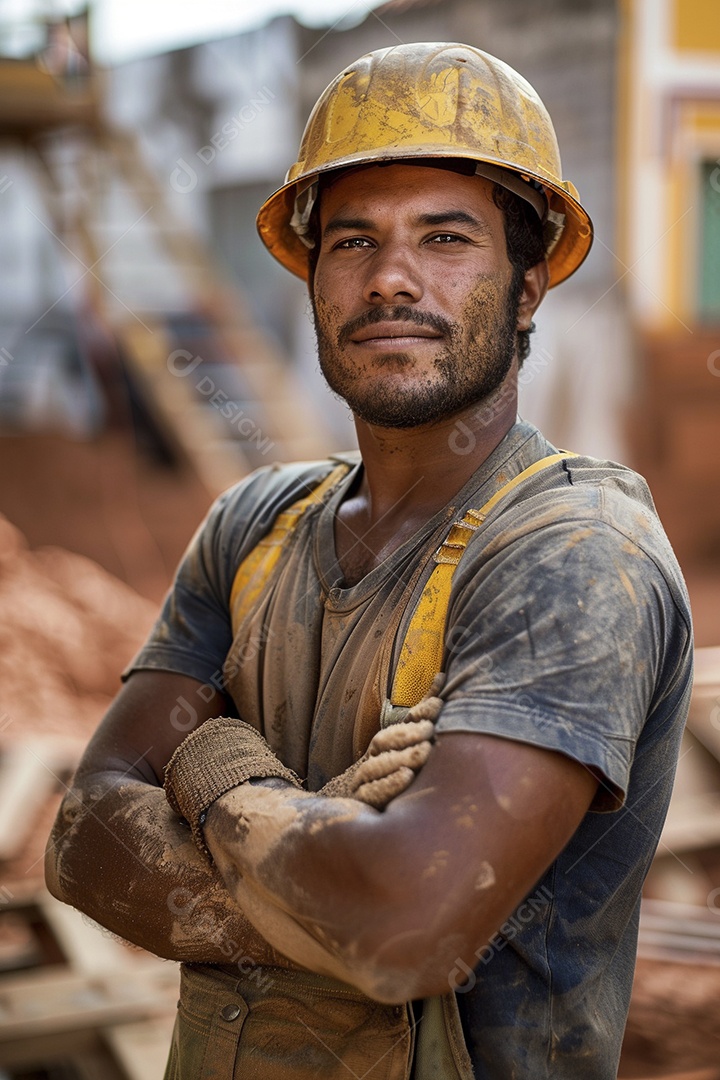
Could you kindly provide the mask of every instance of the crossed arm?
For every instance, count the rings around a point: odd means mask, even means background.
[[[229,711],[226,699],[194,679],[169,673],[139,672],[124,686],[88,746],[70,788],[64,798],[47,847],[45,866],[47,886],[57,898],[76,906],[116,934],[163,957],[180,961],[212,963],[250,962],[265,965],[296,966],[285,956],[275,950],[247,919],[227,889],[217,869],[200,853],[187,826],[170,806],[161,785],[166,764],[188,732],[178,724],[178,712],[186,719],[187,709],[178,710],[178,702],[192,703],[198,727],[210,718]],[[379,771],[371,768],[357,797],[382,806],[399,786],[405,787],[414,773],[407,767],[384,779],[374,780]],[[428,742],[410,747],[409,763],[417,766],[427,753]],[[331,796],[338,785],[347,790],[347,772],[323,789]],[[357,789],[364,774],[353,771],[352,788]]]
[[[319,797],[278,780],[250,781],[235,787],[211,804],[203,834],[215,862],[211,865],[202,857],[158,785],[164,766],[183,737],[168,720],[179,695],[201,704],[195,680],[169,674],[137,673],[126,685],[90,745],[58,817],[48,851],[47,876],[50,891],[133,942],[169,958],[221,964],[243,955],[260,964],[297,963],[353,984],[376,999],[393,1002],[445,992],[458,957],[472,968],[476,949],[487,942],[569,840],[590,804],[597,781],[584,767],[559,754],[491,736],[441,732],[424,767],[409,788],[380,812],[352,799]],[[198,708],[200,721],[224,713],[226,704],[218,694]]]
[[[162,786],[163,766],[187,733],[172,723],[180,697],[194,704],[198,723],[229,710],[227,703],[218,692],[210,696],[197,680],[173,674],[138,672],[124,686],[86,749],[72,786],[62,802],[47,848],[45,867],[47,885],[54,896],[78,908],[121,937],[168,959],[222,964],[250,957],[257,964],[288,964],[251,925],[229,895],[218,872],[198,851],[187,828],[168,804]]]
[[[204,836],[230,894],[271,943],[302,965],[356,985],[372,998],[393,1003],[448,992],[449,974],[459,959],[472,969],[478,947],[484,945],[517,906],[572,835],[591,802],[597,782],[584,768],[558,754],[489,736],[440,733],[428,761],[410,788],[379,813],[351,800],[323,800],[275,780],[239,785],[214,802],[207,816]]]

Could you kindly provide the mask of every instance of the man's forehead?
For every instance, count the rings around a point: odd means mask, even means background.
[[[319,190],[320,211],[323,218],[354,202],[379,205],[381,197],[404,202],[411,200],[416,208],[424,202],[430,204],[447,203],[447,210],[457,210],[460,204],[470,204],[484,217],[489,205],[497,210],[493,200],[494,184],[485,178],[444,168],[442,164],[394,162],[386,164],[371,164],[340,171],[331,177],[324,177]]]

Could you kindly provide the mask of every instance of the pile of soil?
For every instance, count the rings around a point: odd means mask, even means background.
[[[29,835],[22,838],[9,860],[0,863],[0,881],[41,882],[44,846],[67,783],[87,741],[120,687],[120,675],[145,639],[153,623],[158,607],[88,558],[53,546],[31,551],[22,533],[0,514],[0,765],[12,761],[10,750],[29,756],[41,765],[40,780],[50,785],[46,798],[29,810]]]
[[[22,534],[5,518],[0,515],[0,742],[32,733],[53,734],[88,738],[119,688],[119,676],[149,632],[158,608],[86,557],[53,547],[30,551]]]

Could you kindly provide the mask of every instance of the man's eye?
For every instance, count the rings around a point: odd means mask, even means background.
[[[366,238],[360,237],[351,237],[337,243],[334,249],[358,249],[370,246],[370,242]]]
[[[461,243],[465,242],[464,238],[456,234],[443,233],[441,234],[437,234],[429,238],[429,242],[434,243],[446,244],[447,243]]]

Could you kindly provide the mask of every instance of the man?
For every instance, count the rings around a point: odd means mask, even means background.
[[[298,162],[259,213],[260,235],[280,262],[309,281],[324,377],[355,413],[361,457],[261,470],[221,497],[189,548],[157,625],[81,763],[73,792],[63,803],[47,858],[50,889],[128,939],[183,963],[180,1009],[167,1077],[280,1077],[614,1078],[632,981],[640,891],[666,811],[691,682],[691,632],[685,587],[643,481],[622,466],[559,452],[516,414],[517,373],[544,292],[579,267],[591,244],[591,223],[561,169],[550,120],[532,88],[505,64],[467,45],[422,43],[380,50],[351,65],[325,90],[308,123]]]

